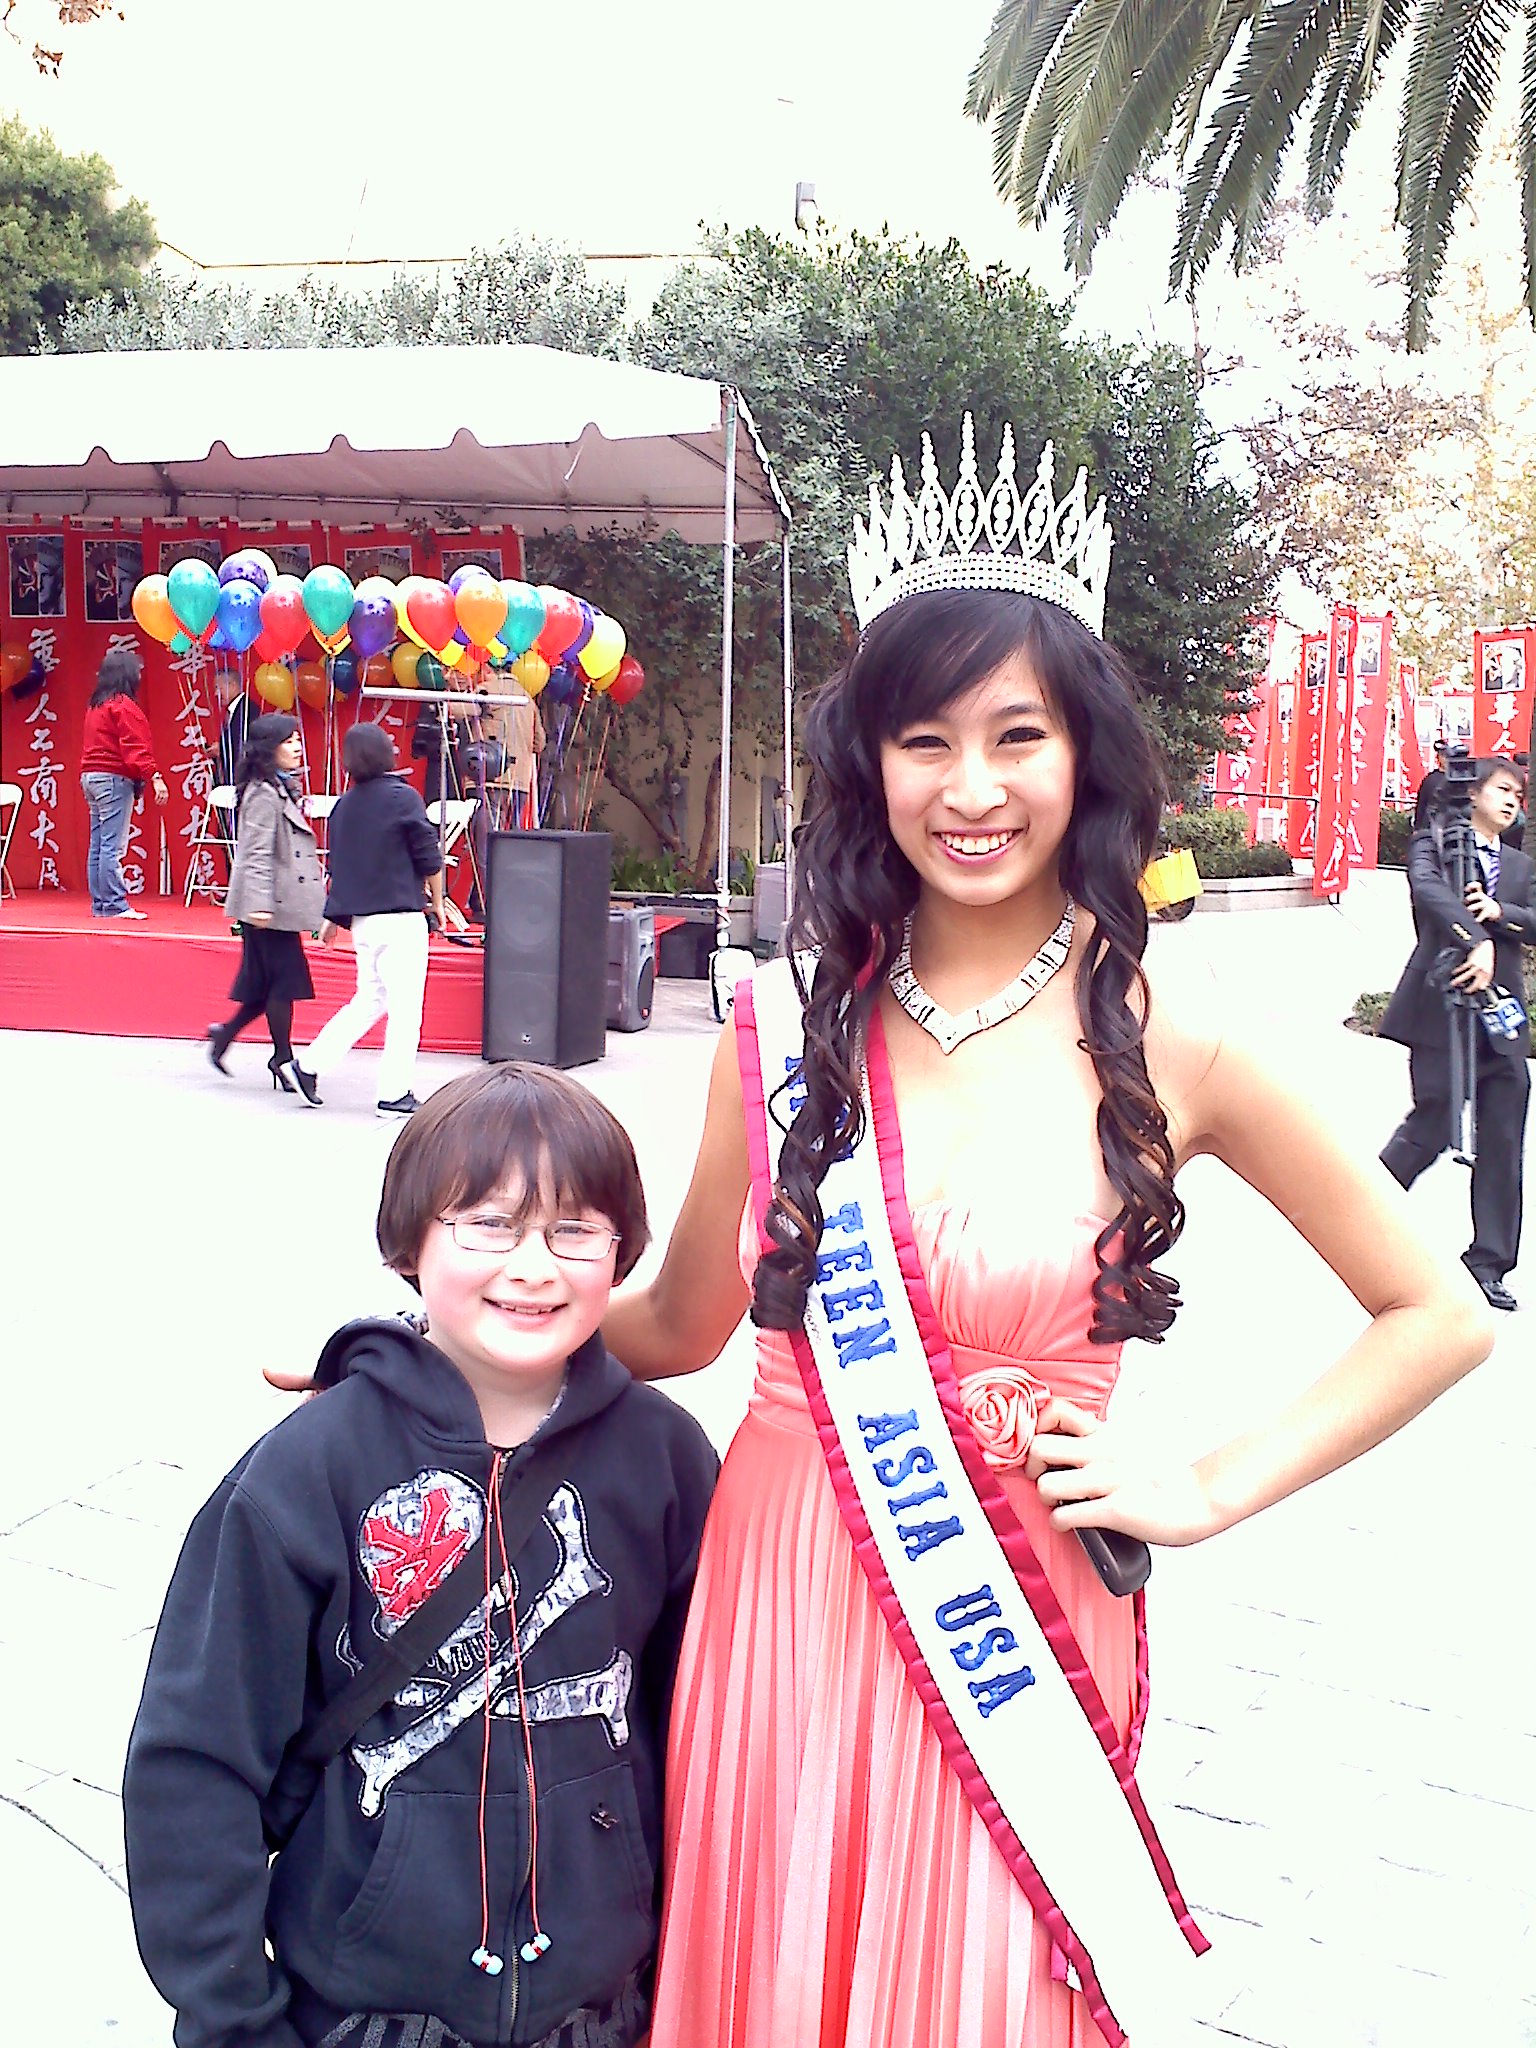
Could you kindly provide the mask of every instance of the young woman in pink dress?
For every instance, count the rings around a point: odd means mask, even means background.
[[[1203,1541],[1347,1462],[1391,1434],[1488,1353],[1490,1324],[1470,1288],[1405,1231],[1383,1180],[1233,1039],[1153,998],[1141,968],[1147,921],[1136,883],[1155,843],[1162,782],[1125,667],[1099,636],[1109,538],[1078,485],[1071,520],[1049,494],[1048,548],[1016,497],[1013,530],[939,545],[879,513],[850,553],[863,633],[855,654],[814,705],[804,738],[813,771],[796,856],[798,976],[776,961],[745,987],[719,1043],[695,1176],[658,1274],[614,1304],[604,1337],[636,1375],[655,1379],[708,1365],[749,1308],[760,1330],[756,1384],[711,1510],[675,1696],[667,1784],[668,1889],[651,2048],[1059,2048],[1183,2039],[1167,1983],[1202,1945],[1142,1807],[1133,1772],[1146,1705],[1140,1599],[1110,1592],[1077,1532],[1087,1528],[1172,1546]],[[1124,1339],[1162,1337],[1178,1308],[1175,1278],[1156,1269],[1182,1227],[1175,1174],[1198,1153],[1215,1154],[1292,1220],[1370,1317],[1359,1339],[1284,1413],[1187,1466],[1145,1459],[1105,1416]]]

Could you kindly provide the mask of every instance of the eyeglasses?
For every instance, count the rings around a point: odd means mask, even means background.
[[[621,1235],[604,1225],[573,1219],[559,1219],[543,1225],[528,1225],[503,1215],[488,1213],[452,1218],[437,1218],[449,1227],[458,1247],[473,1253],[501,1256],[513,1251],[530,1232],[542,1237],[550,1253],[558,1259],[592,1264],[603,1259]]]

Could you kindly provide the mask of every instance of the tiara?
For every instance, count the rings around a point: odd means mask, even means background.
[[[1058,503],[1054,490],[1054,450],[1047,441],[1028,490],[1021,496],[1016,479],[1012,425],[1004,426],[997,476],[989,491],[983,491],[976,465],[972,414],[964,414],[959,478],[952,497],[942,491],[930,435],[922,436],[922,484],[915,501],[908,492],[899,456],[892,459],[889,511],[881,507],[879,482],[871,482],[869,523],[856,516],[847,562],[855,613],[861,629],[897,601],[914,592],[943,588],[979,588],[1023,592],[1061,606],[1102,638],[1105,595],[1113,537],[1100,502],[1088,511],[1086,470],[1079,468],[1072,488]]]

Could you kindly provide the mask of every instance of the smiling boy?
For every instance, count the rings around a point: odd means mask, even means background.
[[[194,1522],[168,1594],[129,1751],[125,1790],[131,1902],[145,1966],[175,2010],[178,2048],[491,2048],[630,2047],[646,2034],[656,1930],[663,1748],[673,1671],[717,1459],[695,1422],[608,1357],[598,1333],[611,1288],[636,1262],[649,1234],[633,1150],[617,1121],[579,1085],[547,1069],[505,1064],[437,1090],[398,1140],[387,1167],[376,1230],[385,1259],[421,1292],[425,1330],[377,1320],[345,1326],[324,1349],[317,1382],[332,1389],[280,1423],[240,1463]],[[457,1571],[484,1534],[482,1578],[386,1701],[294,1793],[293,1756],[357,1673]],[[526,1465],[541,1509],[523,1541],[507,1541],[508,1483]]]

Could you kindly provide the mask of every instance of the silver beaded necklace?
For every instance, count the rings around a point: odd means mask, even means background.
[[[901,947],[889,976],[889,989],[904,1011],[932,1037],[946,1056],[969,1038],[1014,1016],[1048,983],[1069,956],[1075,921],[1075,904],[1069,895],[1059,924],[1013,981],[991,999],[953,1016],[932,998],[915,975],[911,961],[912,919],[906,919]]]

